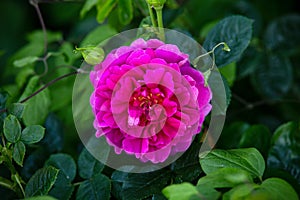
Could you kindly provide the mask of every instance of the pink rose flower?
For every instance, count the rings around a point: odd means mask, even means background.
[[[210,88],[205,86],[205,82],[202,73],[191,67],[187,54],[182,53],[176,45],[166,44],[159,40],[153,39],[146,41],[142,39],[137,39],[128,46],[122,46],[109,53],[103,62],[95,66],[94,70],[90,74],[90,78],[94,88],[90,101],[94,115],[95,115],[94,126],[96,130],[96,137],[105,136],[108,143],[114,147],[116,153],[120,154],[123,150],[128,154],[134,154],[136,158],[144,162],[150,161],[154,163],[164,162],[170,155],[174,155],[179,152],[184,152],[190,145],[194,136],[200,131],[204,120],[206,116],[211,110],[211,106],[210,102],[212,95]]]

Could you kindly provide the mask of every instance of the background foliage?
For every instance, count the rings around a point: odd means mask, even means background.
[[[232,48],[230,53],[223,52],[220,48],[216,50],[216,62],[228,87],[228,108],[225,126],[215,150],[206,155],[199,156],[200,137],[197,137],[191,147],[180,159],[163,169],[145,174],[126,173],[113,170],[94,159],[83,146],[78,137],[72,117],[72,90],[76,72],[82,61],[80,53],[74,53],[75,47],[86,47],[90,45],[96,45],[103,40],[121,31],[147,25],[148,8],[144,0],[34,0],[30,1],[2,0],[0,4],[0,20],[2,28],[0,32],[0,134],[0,189],[1,199],[27,198],[32,199],[164,199],[277,199],[297,199],[300,194],[300,63],[300,19],[299,8],[296,0],[279,1],[239,0],[212,0],[208,1],[190,0],[168,0],[163,12],[164,27],[180,31],[194,38],[208,50],[223,40]],[[50,81],[67,74],[67,77],[48,87]],[[47,88],[32,98],[25,99],[43,86]],[[43,32],[38,13],[40,10],[47,32]]]

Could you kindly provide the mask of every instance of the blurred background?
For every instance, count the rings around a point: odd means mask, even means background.
[[[175,29],[193,37],[201,44],[212,27],[223,18],[232,15],[242,15],[254,20],[253,29],[253,36],[250,44],[239,61],[220,68],[221,73],[226,79],[231,90],[231,100],[228,110],[224,133],[217,147],[222,148],[235,147],[231,135],[241,130],[244,125],[262,124],[272,132],[281,124],[300,119],[300,5],[298,0],[273,1],[251,0],[169,0],[164,10],[163,16],[165,27]],[[148,13],[143,0],[133,0],[134,4],[132,18],[127,23],[123,23],[118,17],[117,8],[113,9],[102,25],[97,20],[97,11],[95,7],[87,10],[82,14],[85,1],[81,0],[37,0],[48,32],[48,51],[61,53],[57,56],[51,57],[48,61],[49,69],[47,75],[41,78],[41,82],[45,83],[71,71],[70,66],[78,68],[82,61],[80,55],[72,53],[75,47],[80,47],[86,39],[100,41],[95,37],[106,38],[124,30],[138,27]],[[0,7],[0,87],[10,95],[8,102],[16,102],[24,92],[28,81],[34,74],[43,74],[42,63],[30,63],[26,66],[16,67],[14,61],[27,56],[43,56],[43,35],[41,31],[41,24],[35,9],[28,0],[0,0]],[[67,79],[59,82],[49,88],[49,93],[47,97],[51,101],[31,103],[35,105],[39,105],[41,110],[35,110],[38,119],[34,119],[36,123],[44,125],[47,129],[48,135],[43,142],[50,147],[28,150],[32,155],[26,158],[22,174],[27,180],[38,167],[42,166],[45,160],[36,155],[43,154],[49,155],[53,152],[62,151],[70,154],[76,158],[82,147],[74,126],[72,114],[72,89],[75,77],[70,77]],[[297,178],[299,183],[300,173],[298,168]]]

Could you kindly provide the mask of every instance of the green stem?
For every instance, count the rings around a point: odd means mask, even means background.
[[[19,175],[18,173],[17,173],[13,175],[13,179],[17,182],[18,185],[21,190],[23,197],[25,197],[25,191],[24,190],[21,182],[23,182],[23,181]]]
[[[220,42],[222,43],[219,43],[215,46],[214,46],[212,50],[206,53],[201,55],[194,59],[193,63],[194,67],[196,67],[198,62],[199,62],[200,58],[204,57],[208,55],[212,54],[212,62],[213,60],[212,67],[210,69],[211,71],[215,63],[215,55],[214,53],[216,48],[217,48],[222,45],[223,45],[223,46],[222,50],[225,51],[229,52],[230,50],[229,46],[224,42]]]
[[[160,35],[160,39],[164,41],[165,39],[164,30],[163,21],[162,12],[163,6],[159,6],[161,7],[154,7],[156,11],[158,24],[159,31]]]
[[[9,180],[2,177],[0,177],[0,186],[2,186],[11,190],[15,192],[16,192],[13,185],[14,185],[13,182],[12,182]]]
[[[154,15],[152,7],[148,4],[149,13],[153,27],[157,27],[157,25]]]

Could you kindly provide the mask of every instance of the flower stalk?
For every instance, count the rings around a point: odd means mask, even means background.
[[[159,36],[162,41],[166,40],[165,39],[163,22],[162,11],[164,5],[166,1],[167,0],[146,0],[149,9],[149,13],[153,27],[158,27],[159,31]],[[153,13],[153,9],[152,9],[153,7],[156,13],[157,23],[156,21]]]

